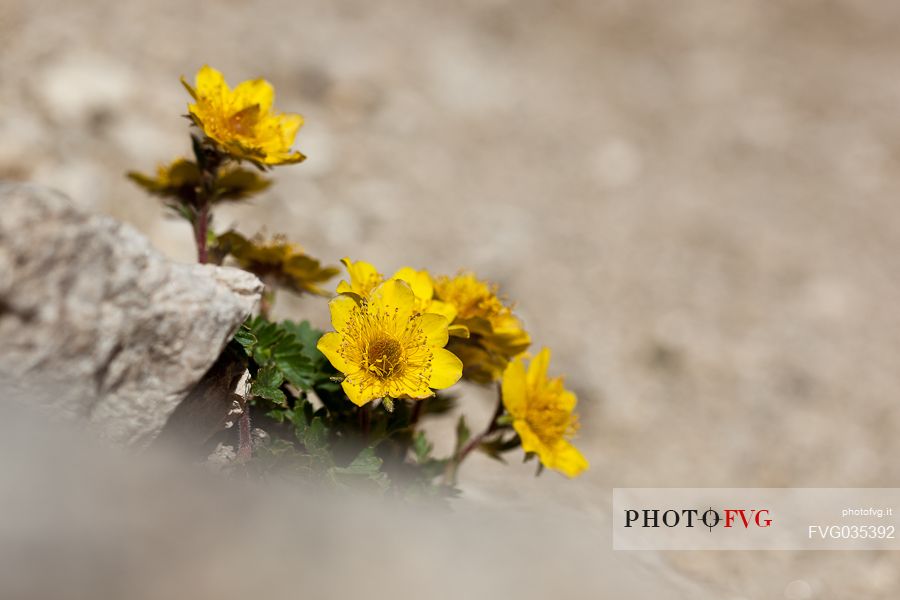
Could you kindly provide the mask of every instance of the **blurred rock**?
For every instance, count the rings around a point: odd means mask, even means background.
[[[156,252],[136,230],[113,219],[82,212],[61,195],[35,186],[0,184],[0,340],[0,379],[15,392],[61,416],[93,423],[105,439],[142,446],[155,437],[178,405],[213,364],[239,325],[256,308],[262,287],[257,277],[237,269],[173,263]]]

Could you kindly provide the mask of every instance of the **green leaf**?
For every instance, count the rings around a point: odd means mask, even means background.
[[[280,370],[273,366],[268,366],[259,370],[256,377],[256,383],[258,383],[262,386],[276,388],[280,387],[284,381],[284,377]]]
[[[304,355],[314,364],[325,359],[324,355],[317,349],[318,340],[322,337],[323,332],[312,327],[307,320],[299,323],[295,323],[289,320],[282,322],[282,327],[296,337],[302,345]]]
[[[496,422],[500,426],[507,426],[513,424],[513,419],[512,415],[508,414],[504,414],[498,418]]]
[[[258,383],[253,383],[250,390],[251,394],[271,401],[282,406],[287,406],[287,399],[285,393],[281,390],[277,388],[263,386]]]
[[[375,454],[373,447],[367,447],[361,451],[347,467],[333,469],[337,472],[350,475],[371,475],[379,472],[384,461]]]
[[[366,482],[373,483],[384,492],[390,485],[390,481],[386,473],[381,471],[382,459],[376,455],[372,447],[367,447],[361,451],[347,467],[333,467],[329,471],[334,480],[337,484],[343,483]]]
[[[242,324],[238,331],[235,334],[234,338],[244,349],[248,356],[252,355],[253,348],[258,342],[256,335],[253,332],[249,324],[252,321],[248,319],[248,321]]]
[[[428,441],[424,431],[418,431],[413,439],[412,448],[416,458],[417,462],[421,464],[428,460],[433,449],[433,445]]]
[[[465,417],[461,415],[458,421],[456,429],[456,453],[458,454],[470,439],[471,433],[465,421]]]
[[[282,340],[272,353],[275,364],[291,384],[306,391],[311,388],[316,378],[316,372],[309,360],[302,352],[302,348],[292,336]]]
[[[480,449],[490,457],[501,462],[505,462],[502,454],[519,447],[521,445],[521,441],[518,435],[514,434],[506,439],[501,436],[489,441],[484,442],[480,445]]]
[[[315,417],[308,425],[305,420],[295,424],[295,432],[300,442],[306,447],[307,451],[313,454],[319,453],[323,451],[327,448],[327,438],[328,432],[323,420],[319,417]]]
[[[271,401],[283,406],[287,406],[286,397],[283,391],[279,389],[284,381],[284,377],[280,371],[274,366],[267,366],[259,370],[251,385],[250,392],[254,395]]]

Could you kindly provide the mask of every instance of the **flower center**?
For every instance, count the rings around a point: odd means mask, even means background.
[[[366,361],[366,367],[368,371],[381,378],[385,378],[390,377],[401,363],[402,355],[402,345],[396,340],[389,337],[380,337],[371,342],[366,349],[365,355]]]
[[[530,402],[527,411],[526,419],[534,433],[545,443],[551,444],[572,434],[577,430],[578,424],[574,416],[559,405],[555,396],[542,394]]]
[[[236,134],[248,137],[252,136],[259,120],[260,112],[260,107],[257,103],[235,113],[228,118],[228,126]]]

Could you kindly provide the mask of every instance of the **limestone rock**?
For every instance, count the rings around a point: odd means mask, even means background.
[[[155,437],[177,406],[214,363],[229,339],[258,303],[263,285],[254,275],[232,268],[176,263],[162,256],[133,228],[107,217],[89,214],[77,209],[62,195],[35,186],[0,184],[0,379],[15,395],[45,406],[56,414],[95,424],[103,436],[116,442],[144,445]]]

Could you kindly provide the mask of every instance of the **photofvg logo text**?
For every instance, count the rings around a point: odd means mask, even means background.
[[[613,548],[619,550],[856,550],[874,549],[900,550],[897,532],[900,527],[894,508],[900,506],[900,489],[894,488],[614,488],[613,493]]]
[[[771,510],[764,508],[757,509],[733,508],[718,510],[710,507],[704,510],[696,509],[660,509],[656,508],[634,509],[625,509],[625,527],[658,528],[662,527],[671,528],[681,527],[690,528],[700,527],[707,528],[710,532],[719,527],[726,529],[734,529],[767,528],[772,526]]]

